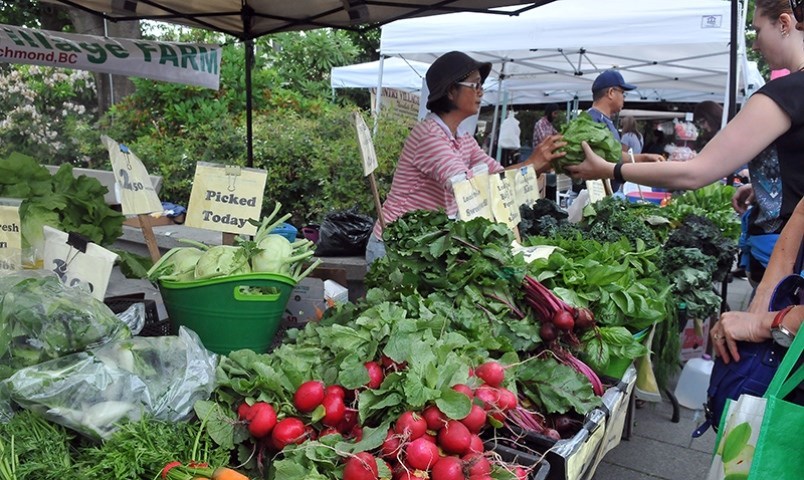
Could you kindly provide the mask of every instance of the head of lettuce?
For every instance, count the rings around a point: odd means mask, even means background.
[[[586,141],[593,151],[608,161],[615,163],[620,161],[622,157],[622,147],[605,125],[597,122],[586,112],[582,113],[563,127],[562,133],[567,144],[563,149],[566,155],[553,160],[556,171],[563,172],[566,166],[583,163],[585,156],[581,142]]]

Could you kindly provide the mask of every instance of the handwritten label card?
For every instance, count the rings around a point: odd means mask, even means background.
[[[359,112],[354,112],[355,124],[356,127],[361,155],[363,160],[364,176],[368,176],[377,168],[378,164],[372,138],[371,133],[362,116]]]
[[[205,162],[197,162],[188,209],[185,222],[187,226],[228,233],[250,235],[255,235],[257,227],[249,223],[249,219],[259,220],[260,218],[267,175],[266,171],[258,169],[219,165]]]
[[[589,198],[589,203],[595,203],[606,198],[607,194],[606,193],[605,185],[603,180],[586,180],[586,187],[588,192]]]
[[[125,146],[104,135],[101,140],[109,152],[110,158],[118,189],[119,198],[124,215],[148,214],[163,211],[162,205],[153,186],[149,175],[145,167],[138,157]]]
[[[513,230],[517,227],[521,219],[519,211],[519,207],[516,203],[514,193],[510,187],[510,183],[500,174],[489,175],[491,207],[494,217],[497,222],[503,223]]]
[[[532,166],[528,166],[517,169],[514,177],[515,193],[515,197],[517,205],[522,205],[533,206],[539,198],[538,179],[535,170]]]
[[[66,233],[48,226],[44,226],[45,243],[44,258],[44,268],[51,270],[56,273],[65,285],[84,288],[91,293],[93,297],[103,301],[106,292],[114,263],[117,258],[116,254],[91,242],[79,242],[71,245],[71,237]]]
[[[5,270],[17,270],[21,268],[21,225],[19,213],[19,208],[21,201],[17,199],[0,199],[0,271]]]
[[[476,173],[471,179],[464,178],[453,182],[453,190],[458,208],[458,212],[457,219],[467,221],[478,217],[482,217],[493,220],[489,199],[489,178],[488,173]]]

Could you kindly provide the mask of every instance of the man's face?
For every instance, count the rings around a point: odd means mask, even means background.
[[[618,113],[624,108],[624,104],[626,93],[622,88],[618,87],[611,87],[609,90],[609,97],[611,102],[612,108],[612,114]]]

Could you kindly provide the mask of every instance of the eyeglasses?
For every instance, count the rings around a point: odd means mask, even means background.
[[[472,88],[478,92],[484,91],[483,90],[483,85],[481,81],[476,81],[478,82],[456,82],[457,85],[463,86],[468,88]]]
[[[790,0],[790,7],[793,12],[795,18],[797,22],[804,22],[804,0]]]

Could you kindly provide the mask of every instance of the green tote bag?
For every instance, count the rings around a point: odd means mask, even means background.
[[[804,333],[799,332],[780,365],[764,396],[766,400],[766,406],[752,463],[749,479],[765,479],[786,480],[801,479],[804,474],[804,407],[783,399],[804,380],[804,365],[796,366],[800,359],[804,345]]]

